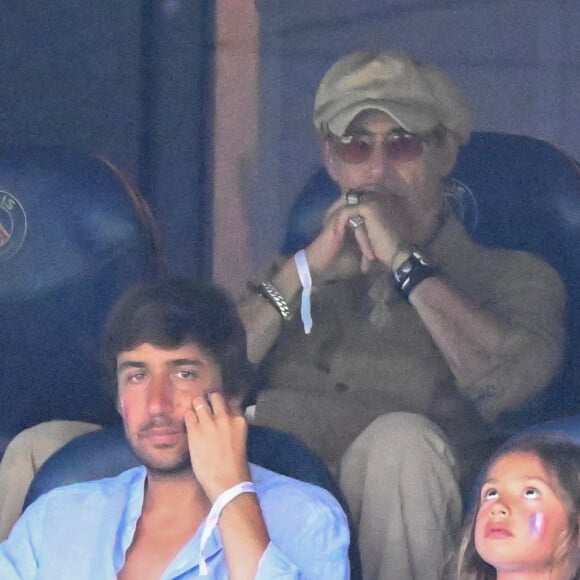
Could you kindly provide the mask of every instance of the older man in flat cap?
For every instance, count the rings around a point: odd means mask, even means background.
[[[462,518],[461,482],[471,461],[485,448],[495,418],[545,388],[560,368],[563,339],[564,288],[556,273],[544,262],[527,253],[485,248],[472,241],[449,207],[446,176],[453,170],[459,147],[470,138],[469,112],[459,91],[441,70],[417,63],[400,52],[359,52],[342,58],[324,75],[315,98],[314,119],[327,171],[342,193],[327,212],[318,237],[302,252],[280,259],[267,277],[241,305],[249,341],[250,360],[262,364],[271,388],[258,394],[256,422],[292,431],[314,448],[338,473],[357,525],[365,579],[428,580],[442,577],[446,561],[455,548],[455,537]]]

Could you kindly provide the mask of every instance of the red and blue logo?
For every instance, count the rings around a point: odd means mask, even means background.
[[[23,244],[26,237],[27,229],[27,218],[23,206],[15,196],[6,191],[0,190],[0,262],[5,261],[11,258],[19,251]]]

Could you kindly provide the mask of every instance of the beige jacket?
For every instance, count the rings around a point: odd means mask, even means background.
[[[269,354],[263,366],[269,388],[259,395],[256,410],[256,422],[294,433],[309,445],[331,466],[335,466],[348,445],[376,416],[393,411],[410,411],[431,415],[434,408],[439,421],[445,422],[445,412],[437,409],[441,399],[453,395],[471,401],[486,419],[493,420],[499,413],[514,408],[546,387],[558,372],[561,364],[564,336],[565,290],[557,273],[543,261],[527,253],[482,247],[473,241],[455,218],[450,218],[426,251],[435,260],[445,277],[474,301],[509,321],[512,330],[494,359],[466,382],[457,384],[447,364],[412,306],[400,298],[386,275],[362,276],[355,279],[330,283],[319,289],[312,297],[313,330],[310,335],[304,335],[299,315],[285,326],[277,343]]]

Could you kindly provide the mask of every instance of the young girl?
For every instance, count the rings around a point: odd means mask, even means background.
[[[556,435],[544,433],[529,433],[510,440],[502,446],[490,461],[480,481],[478,500],[467,522],[459,552],[456,573],[457,580],[571,580],[580,579],[579,521],[580,517],[580,445]]]

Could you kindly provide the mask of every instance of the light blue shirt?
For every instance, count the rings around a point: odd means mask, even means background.
[[[28,508],[15,525],[9,538],[0,545],[0,580],[114,580],[124,563],[125,554],[131,543],[142,508],[146,470],[138,466],[115,477],[58,488],[44,495]],[[257,579],[281,579],[342,580],[350,577],[348,558],[349,532],[346,516],[335,498],[324,489],[277,474],[256,465],[251,465],[252,475],[271,540],[260,562]],[[187,580],[201,577],[199,569],[199,546],[202,526],[167,567],[159,580]],[[218,529],[215,528],[203,552],[209,571],[208,579],[224,579],[228,578],[224,553]]]

